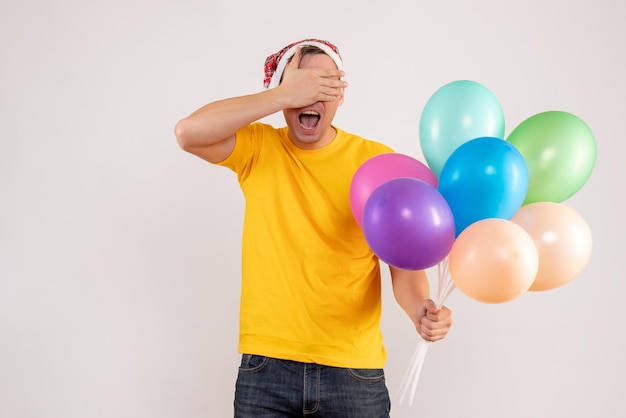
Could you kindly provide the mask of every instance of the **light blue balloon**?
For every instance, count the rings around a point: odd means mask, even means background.
[[[516,147],[502,139],[490,137],[484,137],[471,140],[461,145],[450,155],[441,172],[438,185],[438,190],[448,203],[453,215],[457,236],[468,226],[477,221],[489,218],[510,219],[521,207],[528,190],[529,174],[524,158]]]
[[[505,138],[504,113],[499,102],[493,93],[480,83],[467,80],[457,80],[449,83],[438,89],[427,102],[420,117],[419,128],[419,135],[422,151],[430,169],[438,178],[446,161],[455,149],[469,140],[481,137]]]

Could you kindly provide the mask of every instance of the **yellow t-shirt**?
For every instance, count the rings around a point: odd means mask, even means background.
[[[242,282],[239,352],[290,360],[353,368],[383,368],[385,356],[380,327],[381,306],[380,262],[368,247],[361,229],[352,215],[349,199],[350,182],[358,167],[372,156],[393,151],[387,146],[338,130],[335,139],[326,147],[315,150],[298,149],[287,137],[287,127],[278,129],[262,123],[255,123],[237,132],[234,152],[221,164],[236,172],[246,202],[242,244]]]

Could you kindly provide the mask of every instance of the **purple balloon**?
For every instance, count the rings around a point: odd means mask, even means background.
[[[414,178],[422,180],[437,188],[438,182],[437,178],[428,167],[428,166],[416,159],[408,155],[394,152],[381,154],[372,157],[363,163],[354,174],[350,187],[350,203],[353,214],[358,224],[362,226],[362,214],[366,202],[370,195],[376,188],[385,182],[395,178],[406,177]]]
[[[385,182],[374,190],[366,202],[362,219],[365,237],[372,251],[384,262],[393,267],[408,270],[419,270],[431,267],[442,261],[449,253],[455,238],[455,227],[453,215],[446,201],[436,188],[424,181],[413,178],[397,178]]]

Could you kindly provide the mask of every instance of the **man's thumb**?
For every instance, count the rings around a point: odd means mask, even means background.
[[[438,309],[436,305],[432,299],[429,299],[425,300],[423,305],[426,310],[427,313],[434,313],[438,311]]]
[[[290,60],[285,68],[288,69],[298,68],[301,58],[301,47],[298,47],[295,53]]]

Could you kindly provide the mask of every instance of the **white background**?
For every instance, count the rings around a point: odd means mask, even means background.
[[[505,112],[507,134],[526,117],[547,110],[567,110],[583,119],[595,134],[599,154],[590,180],[567,204],[584,216],[594,235],[594,253],[584,273],[560,289],[525,294],[512,302],[496,305],[480,304],[455,291],[448,300],[456,322],[447,339],[430,347],[413,406],[393,404],[393,417],[624,417],[623,397],[626,384],[624,205],[623,199],[626,6],[620,0],[427,1],[342,2],[338,0],[313,2],[212,0],[3,1],[0,16],[0,412],[2,418],[183,418],[231,416],[236,369],[242,197],[233,172],[207,164],[179,149],[172,132],[176,121],[210,100],[261,91],[264,58],[289,43],[308,37],[328,39],[340,47],[350,85],[335,122],[343,129],[384,143],[422,160],[418,137],[419,116],[428,98],[442,85],[461,78],[483,83],[498,97]],[[388,351],[387,382],[394,397],[417,341],[411,324],[392,298],[385,275],[383,330]],[[280,114],[268,120],[282,124]]]

